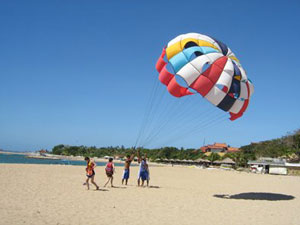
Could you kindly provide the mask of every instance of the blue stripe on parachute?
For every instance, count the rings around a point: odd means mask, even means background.
[[[171,58],[169,61],[173,68],[176,74],[185,64],[187,64],[190,60],[192,55],[196,52],[200,52],[204,54],[219,52],[215,49],[210,47],[206,47],[194,46],[196,47],[192,47],[185,49],[181,52],[180,52]]]

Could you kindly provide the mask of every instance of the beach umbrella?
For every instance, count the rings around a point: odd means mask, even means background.
[[[222,161],[221,160],[217,160],[212,162],[215,164],[222,164]]]
[[[201,159],[201,162],[204,163],[210,163],[210,161],[206,159]]]
[[[221,162],[224,164],[235,164],[235,163],[232,159],[227,157],[228,158],[223,159]]]
[[[201,163],[210,162],[210,161],[200,158],[196,160],[193,160],[198,163]]]

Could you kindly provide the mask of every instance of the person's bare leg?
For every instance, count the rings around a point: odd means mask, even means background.
[[[125,185],[127,185],[128,181],[128,179],[125,180]]]
[[[104,186],[105,188],[106,186],[109,182],[110,181],[110,177],[108,177],[108,179]]]
[[[149,179],[147,179],[147,187],[149,187]]]
[[[99,189],[99,187],[94,181],[94,175],[91,179],[91,183],[94,184],[97,190]]]
[[[111,187],[115,187],[113,185],[113,175],[111,178]]]
[[[142,180],[141,187],[145,186],[144,185],[144,180]]]
[[[122,179],[122,186],[124,182],[124,179]],[[126,183],[125,183],[126,185],[128,184]]]
[[[139,187],[140,185],[140,177],[137,182],[138,184]]]
[[[87,190],[89,190],[89,178],[86,179]]]

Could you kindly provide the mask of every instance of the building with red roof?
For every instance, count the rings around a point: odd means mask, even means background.
[[[211,152],[216,153],[218,153],[223,152],[221,153],[237,152],[241,150],[238,148],[228,146],[226,143],[214,143],[213,145],[209,145],[203,146],[199,149],[204,153]]]
[[[227,152],[238,152],[241,150],[238,148],[232,147],[228,147]]]

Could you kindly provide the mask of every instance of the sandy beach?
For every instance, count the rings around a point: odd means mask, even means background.
[[[299,214],[300,202],[300,178],[293,176],[282,176],[251,174],[243,172],[201,169],[185,167],[150,167],[151,179],[150,188],[136,188],[137,167],[132,167],[129,186],[121,186],[122,167],[118,167],[115,176],[115,182],[116,188],[102,188],[97,192],[93,187],[88,192],[83,184],[85,177],[84,166],[42,165],[0,164],[0,224],[111,224],[173,224],[257,224],[294,224],[300,224]],[[102,187],[105,181],[104,167],[97,167],[95,181]]]

